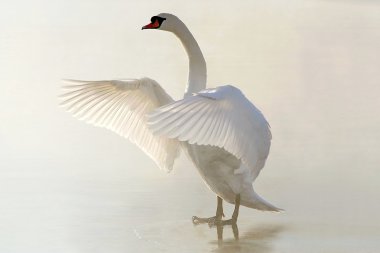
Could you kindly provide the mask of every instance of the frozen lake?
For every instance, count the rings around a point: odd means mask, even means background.
[[[260,192],[273,201],[277,198],[277,203],[288,210],[282,214],[263,213],[242,207],[237,227],[238,236],[234,235],[232,226],[225,226],[223,230],[205,225],[194,226],[191,221],[191,215],[211,216],[214,212],[216,202],[212,193],[208,192],[197,177],[179,174],[166,177],[160,176],[149,178],[110,178],[106,175],[102,178],[73,177],[64,179],[51,177],[45,178],[30,177],[16,180],[8,180],[8,184],[1,186],[9,191],[2,191],[2,210],[1,251],[7,252],[189,252],[375,252],[380,248],[379,235],[379,220],[376,213],[379,209],[375,193],[371,194],[368,188],[362,189],[359,193],[342,191],[333,187],[326,189],[327,185],[323,185],[322,189],[313,189],[319,186],[292,182],[298,186],[276,182],[277,180],[263,176],[263,184],[276,184],[276,189],[272,191],[270,185]],[[225,204],[225,215],[231,215],[233,206]],[[372,210],[368,210],[365,206],[368,200]],[[367,198],[361,198],[364,193]]]

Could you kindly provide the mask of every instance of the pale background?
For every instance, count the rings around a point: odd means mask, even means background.
[[[0,253],[97,252],[372,252],[380,252],[380,174],[379,170],[380,158],[380,3],[376,1],[311,0],[299,1],[227,1],[215,0],[205,1],[57,0],[10,1],[2,0],[0,6]],[[114,133],[79,122],[57,105],[62,78],[87,79],[93,80],[149,76],[156,80],[176,99],[182,96],[187,78],[187,58],[178,40],[171,34],[159,31],[141,31],[141,27],[149,22],[150,17],[161,12],[169,12],[177,15],[186,23],[200,44],[208,64],[209,87],[225,84],[235,84],[262,110],[271,124],[274,138],[267,165],[255,183],[257,192],[274,204],[287,210],[282,214],[264,213],[242,207],[239,219],[240,241],[236,242],[229,227],[225,228],[223,244],[217,243],[216,230],[204,226],[192,227],[191,215],[210,216],[215,212],[215,195],[207,189],[186,157],[180,157],[171,175],[164,173],[139,149]],[[233,208],[225,204],[227,216]]]

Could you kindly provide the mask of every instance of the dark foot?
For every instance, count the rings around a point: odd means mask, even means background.
[[[231,225],[235,225],[235,227],[237,223],[237,219],[235,219],[231,218],[233,219],[223,220],[215,220],[212,222],[208,222],[208,223],[210,227],[218,226]]]
[[[231,219],[227,220],[222,220],[222,217],[224,217],[222,202],[222,197],[221,199],[218,195],[217,200],[217,208],[216,215],[212,217],[208,218],[200,218],[196,216],[193,216],[192,219],[194,225],[208,223],[210,227],[216,226],[220,226],[229,225],[236,226],[239,211],[240,201],[240,194],[237,194],[235,198],[235,208]]]
[[[208,223],[208,224],[212,224],[216,223],[221,220],[221,217],[215,216],[208,218],[202,218],[195,216],[193,216],[192,219],[193,224],[196,225]]]

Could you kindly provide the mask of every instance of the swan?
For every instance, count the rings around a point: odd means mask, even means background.
[[[76,117],[96,126],[107,128],[128,139],[144,151],[162,170],[171,171],[175,160],[179,155],[180,149],[184,151],[196,167],[207,186],[217,195],[217,208],[215,216],[208,218],[200,218],[194,215],[192,219],[194,224],[206,223],[213,224],[236,224],[240,205],[260,210],[277,212],[281,210],[263,199],[254,190],[252,184],[264,166],[270,149],[271,139],[270,127],[263,115],[243,94],[238,88],[228,85],[206,89],[207,73],[205,60],[198,44],[185,24],[173,14],[162,13],[152,17],[150,23],[142,27],[143,30],[150,29],[172,32],[178,37],[187,53],[189,60],[189,74],[188,81],[183,99],[174,101],[156,81],[148,78],[99,81],[66,80],[65,91],[62,95],[62,105]],[[230,220],[223,220],[223,200],[236,206]]]

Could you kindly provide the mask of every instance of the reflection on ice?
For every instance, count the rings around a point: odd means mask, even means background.
[[[217,228],[217,232],[218,246],[221,247],[223,246],[223,231],[225,226],[221,225],[217,225],[216,228]],[[233,233],[236,242],[237,241],[239,240],[239,232],[237,224],[233,224],[231,225]]]
[[[257,226],[242,224],[239,232],[239,224],[210,227],[208,225],[200,226],[190,226],[189,221],[162,222],[142,225],[138,226],[134,229],[134,233],[139,243],[138,248],[147,252],[221,252],[225,253],[242,252],[250,252],[261,253],[272,252],[278,238],[278,235],[286,229],[283,225],[267,224],[262,224]]]
[[[211,251],[216,252],[221,252],[225,253],[229,252],[246,252],[263,253],[272,251],[272,243],[274,239],[276,239],[277,235],[284,230],[284,226],[276,225],[263,225],[249,229],[240,236],[239,235],[238,225],[235,224],[231,226],[216,226],[217,236],[217,242],[218,248]],[[226,229],[231,229],[233,233],[233,238],[223,238],[223,231]],[[216,243],[213,240],[212,243]]]

